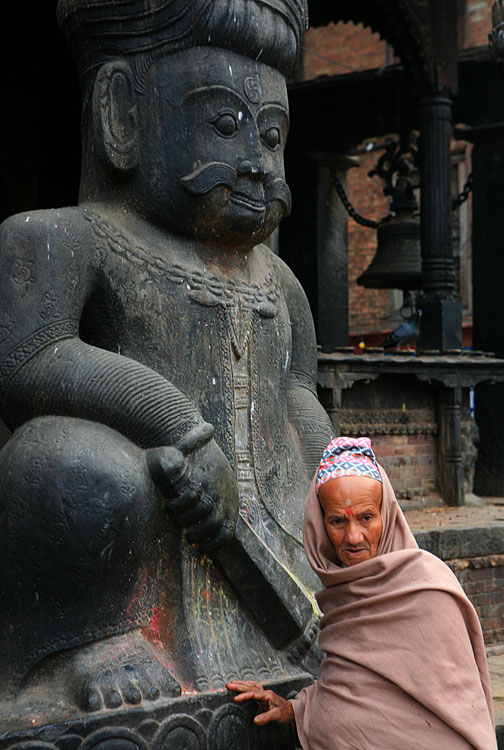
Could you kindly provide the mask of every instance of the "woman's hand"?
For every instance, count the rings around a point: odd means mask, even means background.
[[[258,714],[254,719],[255,725],[263,725],[273,721],[281,723],[291,723],[294,719],[294,711],[291,702],[278,695],[271,690],[266,690],[258,683],[251,681],[236,681],[229,682],[226,686],[229,690],[235,691],[239,694],[234,697],[234,701],[238,703],[248,700],[256,700],[263,709],[263,713]]]

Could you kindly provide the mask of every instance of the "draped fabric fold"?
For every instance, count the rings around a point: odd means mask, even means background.
[[[320,646],[326,656],[320,679],[299,693],[293,701],[297,729],[303,750],[497,750],[492,703],[483,637],[477,615],[454,575],[442,561],[418,547],[399,506],[387,476],[380,466],[383,483],[382,515],[383,531],[376,557],[346,568],[339,565],[324,528],[322,511],[313,484],[306,502],[304,532],[305,548],[310,564],[325,586],[316,596],[322,612]]]

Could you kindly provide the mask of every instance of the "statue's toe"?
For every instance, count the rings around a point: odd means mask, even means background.
[[[158,687],[154,685],[152,685],[145,691],[144,696],[147,700],[156,700],[158,699],[160,695],[160,691]]]
[[[101,696],[98,690],[94,687],[90,686],[82,691],[78,699],[79,707],[86,711],[91,712],[99,710],[103,705]]]
[[[112,687],[106,687],[103,691],[103,695],[105,706],[109,708],[120,708],[123,704],[123,699],[119,691]]]
[[[133,705],[139,704],[142,700],[142,696],[140,692],[136,686],[130,683],[123,692],[123,697],[126,702]]]
[[[144,700],[149,701],[156,700],[160,697],[174,697],[180,695],[181,691],[180,685],[162,665],[153,650],[138,632],[132,632],[124,635],[101,641],[76,651],[73,660],[73,682],[75,699],[81,709],[90,712],[99,710],[104,706],[110,709],[119,708],[125,704],[138,705]]]

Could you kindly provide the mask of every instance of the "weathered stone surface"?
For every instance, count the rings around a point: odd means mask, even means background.
[[[415,531],[414,535],[419,546],[444,560],[452,560],[456,558],[473,558],[481,556],[498,555],[504,553],[504,524],[492,524],[484,526],[473,526],[458,528],[444,528],[437,530]]]

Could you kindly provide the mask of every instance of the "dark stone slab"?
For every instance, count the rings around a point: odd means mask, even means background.
[[[419,546],[444,560],[449,560],[459,558],[467,558],[501,554],[504,553],[504,524],[492,524],[487,526],[475,526],[459,528],[445,528],[437,530],[415,531],[414,535]]]

